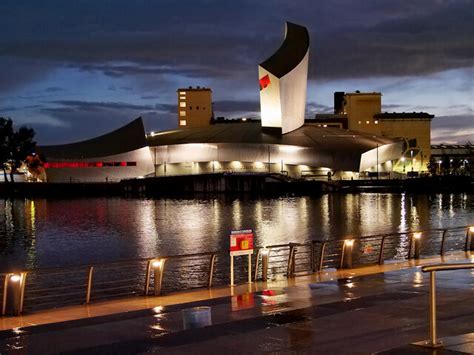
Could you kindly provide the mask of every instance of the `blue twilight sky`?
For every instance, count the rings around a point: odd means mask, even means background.
[[[35,128],[39,144],[65,143],[89,138],[113,130],[139,116],[144,117],[147,131],[176,128],[176,88],[201,85],[212,88],[215,114],[228,117],[259,117],[259,95],[257,65],[275,51],[282,42],[285,20],[307,26],[311,38],[307,117],[332,111],[333,91],[382,91],[384,111],[424,111],[437,115],[432,124],[432,142],[463,143],[474,140],[474,66],[474,0],[468,0],[286,0],[262,1],[190,0],[0,0],[0,116],[11,117],[17,125],[25,124]]]

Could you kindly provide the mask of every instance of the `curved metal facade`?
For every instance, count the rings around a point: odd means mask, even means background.
[[[112,132],[92,139],[70,144],[60,145],[42,146],[38,148],[38,152],[46,157],[45,169],[48,182],[94,182],[117,181],[127,178],[135,178],[139,176],[145,176],[154,172],[154,166],[144,129],[142,119],[138,118],[130,123]]]
[[[258,66],[258,70],[260,85],[260,96],[262,127],[278,130],[281,134],[285,134],[301,127],[304,123],[306,98],[307,84],[307,78],[309,54],[309,34],[306,28],[302,26],[287,22],[286,25],[285,38],[281,46],[273,55]]]
[[[314,168],[326,168],[335,171],[359,171],[360,166],[366,170],[370,169],[372,156],[362,159],[363,154],[375,149],[379,150],[379,164],[395,159],[394,155],[399,157],[402,149],[403,142],[367,134],[358,133],[336,128],[328,128],[306,125],[285,135],[276,136],[263,133],[258,122],[235,123],[217,124],[206,128],[194,129],[184,131],[174,131],[162,132],[148,139],[157,165],[167,165],[168,173],[173,175],[171,164],[182,164],[181,170],[175,174],[191,173],[193,163],[232,163],[236,166],[242,165],[238,170],[245,171],[256,171],[255,166],[260,166],[260,170],[264,171],[270,165],[301,166],[305,169]],[[216,166],[206,166],[202,165],[201,172],[210,172]],[[222,170],[232,170],[232,164],[226,164],[227,168]],[[393,147],[386,151],[384,147]],[[199,170],[193,170],[193,173],[199,173]],[[284,169],[274,167],[279,171]],[[245,163],[256,164],[252,166]]]

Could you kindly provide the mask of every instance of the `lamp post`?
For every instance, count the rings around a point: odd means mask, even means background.
[[[405,172],[405,157],[401,157],[401,161],[403,162],[403,175]]]
[[[411,158],[411,170],[413,173],[413,150],[410,150]]]

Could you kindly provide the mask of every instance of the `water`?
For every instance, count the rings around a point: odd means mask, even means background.
[[[228,249],[230,231],[234,229],[251,228],[256,232],[256,246],[294,242],[302,242],[312,239],[327,239],[395,232],[403,232],[413,229],[450,227],[474,224],[474,194],[447,194],[423,195],[372,193],[355,194],[330,194],[319,197],[292,197],[273,199],[231,198],[222,197],[202,199],[149,199],[95,198],[66,200],[56,199],[29,199],[0,200],[0,272],[12,268],[27,268],[59,266],[177,254],[224,250]]]

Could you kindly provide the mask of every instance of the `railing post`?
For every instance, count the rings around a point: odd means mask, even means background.
[[[145,279],[145,284],[144,295],[147,296],[149,292],[150,281],[151,275],[152,261],[154,260],[148,260],[147,265]]]
[[[93,274],[94,267],[92,266],[90,266],[88,272],[88,277],[86,293],[86,302],[84,303],[88,304],[90,303],[91,293],[92,286]]]
[[[408,259],[413,259],[411,258],[419,259],[420,255],[420,250],[421,244],[420,246],[421,238],[421,232],[415,232],[417,233],[412,233],[410,238],[409,245],[408,255]],[[413,257],[412,255],[412,251],[414,248]]]
[[[260,249],[257,249],[256,260],[255,259],[254,274],[254,281],[257,281],[258,277],[259,258],[260,258],[261,253]]]
[[[166,259],[157,259],[153,261],[152,261],[151,265],[154,271],[154,295],[158,297],[161,293],[163,275]]]
[[[442,235],[442,237],[440,249],[440,255],[443,256],[444,254],[445,236],[446,238],[447,231],[448,230],[444,229]]]
[[[11,275],[11,274],[6,273],[4,277],[3,295],[2,306],[2,311],[1,315],[5,315],[6,313],[7,300],[8,292],[8,282]]]
[[[311,267],[311,271],[313,274],[316,270],[315,261],[315,250],[314,252],[316,241],[311,241],[311,250],[310,257]]]
[[[27,272],[22,272],[21,275],[20,295],[19,306],[19,313],[18,315],[22,313],[23,312],[24,302],[25,289],[26,285]]]
[[[437,335],[436,312],[436,286],[435,271],[431,271],[433,272],[430,272],[430,336],[431,346],[436,347],[439,343],[437,339]]]
[[[319,257],[318,271],[320,271],[324,268],[323,267],[325,252],[326,242],[322,242],[321,245],[321,247]]]
[[[5,285],[3,301],[2,310],[2,314],[5,314],[7,311],[7,303],[9,303],[11,308],[10,313],[18,317],[23,311],[24,297],[26,282],[27,272],[22,272],[18,274],[12,274],[14,273],[7,274],[4,284]],[[10,289],[10,292],[7,290]],[[10,302],[7,300],[10,299]]]
[[[212,283],[213,279],[214,269],[216,258],[216,254],[212,254],[210,260],[209,274],[208,279],[208,288],[210,288],[212,287]]]
[[[380,249],[379,253],[378,264],[381,265],[384,263],[384,249],[386,236],[383,236],[381,242]]]
[[[352,258],[354,242],[354,239],[353,239],[344,240],[341,256],[340,268],[352,268]]]
[[[419,259],[420,258],[421,244],[421,236],[422,236],[421,232],[419,232],[413,234],[414,242],[414,257],[415,259]]]
[[[269,254],[270,250],[265,248],[261,250],[262,260],[262,281],[265,281],[265,283],[268,279],[268,268]]]
[[[296,247],[295,243],[289,243],[290,250],[289,252],[287,268],[287,278],[294,277],[295,269],[295,255]]]
[[[472,236],[474,233],[474,226],[467,227],[466,234],[465,251],[474,251],[474,238],[472,238]]]

